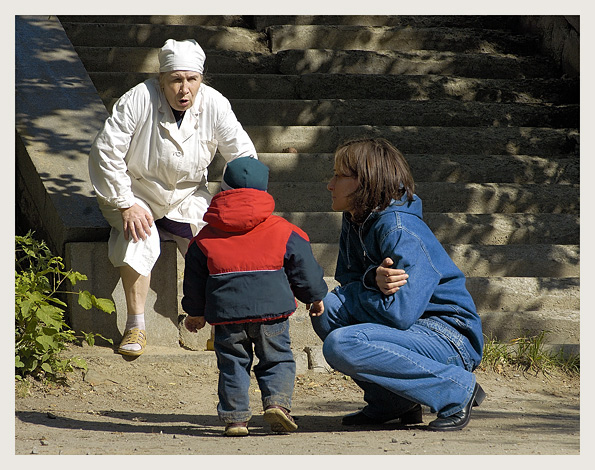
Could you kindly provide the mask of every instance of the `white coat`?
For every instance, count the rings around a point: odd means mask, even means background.
[[[92,144],[89,157],[90,178],[102,212],[112,227],[109,245],[109,256],[114,266],[129,265],[141,274],[148,276],[159,254],[159,239],[154,225],[150,239],[135,243],[125,240],[122,230],[122,220],[119,209],[130,207],[137,203],[149,210],[156,221],[165,216],[174,221],[190,223],[194,235],[204,226],[202,218],[212,197],[207,188],[207,168],[218,150],[227,162],[242,156],[257,156],[253,143],[237,119],[228,100],[216,90],[204,84],[199,87],[193,107],[186,111],[179,129],[165,95],[161,91],[157,78],[152,78],[132,88],[117,101],[112,112]]]

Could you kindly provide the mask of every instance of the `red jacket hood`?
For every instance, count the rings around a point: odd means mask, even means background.
[[[227,232],[240,232],[247,231],[252,229],[270,217],[275,207],[275,203],[273,198],[268,192],[250,188],[242,188],[238,189],[233,189],[221,192],[214,196],[204,217],[204,221],[210,225],[220,230]]]

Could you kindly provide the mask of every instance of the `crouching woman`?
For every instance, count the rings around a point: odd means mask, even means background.
[[[407,162],[399,150],[384,138],[353,140],[339,147],[335,154],[334,176],[327,186],[332,196],[332,209],[343,213],[339,253],[335,276],[340,285],[324,298],[324,314],[312,317],[313,328],[324,342],[323,353],[331,367],[352,377],[363,390],[367,405],[360,411],[343,417],[344,425],[374,425],[397,419],[403,424],[422,423],[422,405],[428,406],[438,417],[429,424],[429,429],[437,431],[460,430],[469,423],[472,407],[480,404],[485,395],[472,372],[481,362],[483,345],[481,321],[465,284],[465,276],[455,264],[422,218],[422,202],[414,192],[414,181]]]

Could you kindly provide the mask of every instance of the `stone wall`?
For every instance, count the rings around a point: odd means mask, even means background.
[[[521,16],[519,22],[519,26],[521,30],[540,35],[541,41],[541,45],[544,51],[553,56],[562,69],[565,75],[569,77],[578,77],[580,72],[580,16],[576,15],[558,15],[554,16]]]

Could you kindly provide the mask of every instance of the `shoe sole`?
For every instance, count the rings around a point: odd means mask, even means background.
[[[230,437],[241,437],[249,435],[249,431],[247,426],[234,426],[232,427],[226,428],[224,432],[224,435]]]
[[[297,430],[298,426],[292,421],[288,418],[282,410],[276,408],[272,408],[265,411],[264,415],[264,419],[267,423],[271,425],[271,430],[274,432],[292,432]]]
[[[122,355],[128,356],[137,357],[141,355],[145,352],[144,348],[142,349],[137,351],[121,349],[118,349],[118,353]]]
[[[249,435],[249,432],[247,428],[231,428],[233,429],[226,430],[224,433],[225,436],[230,437],[243,437]]]

